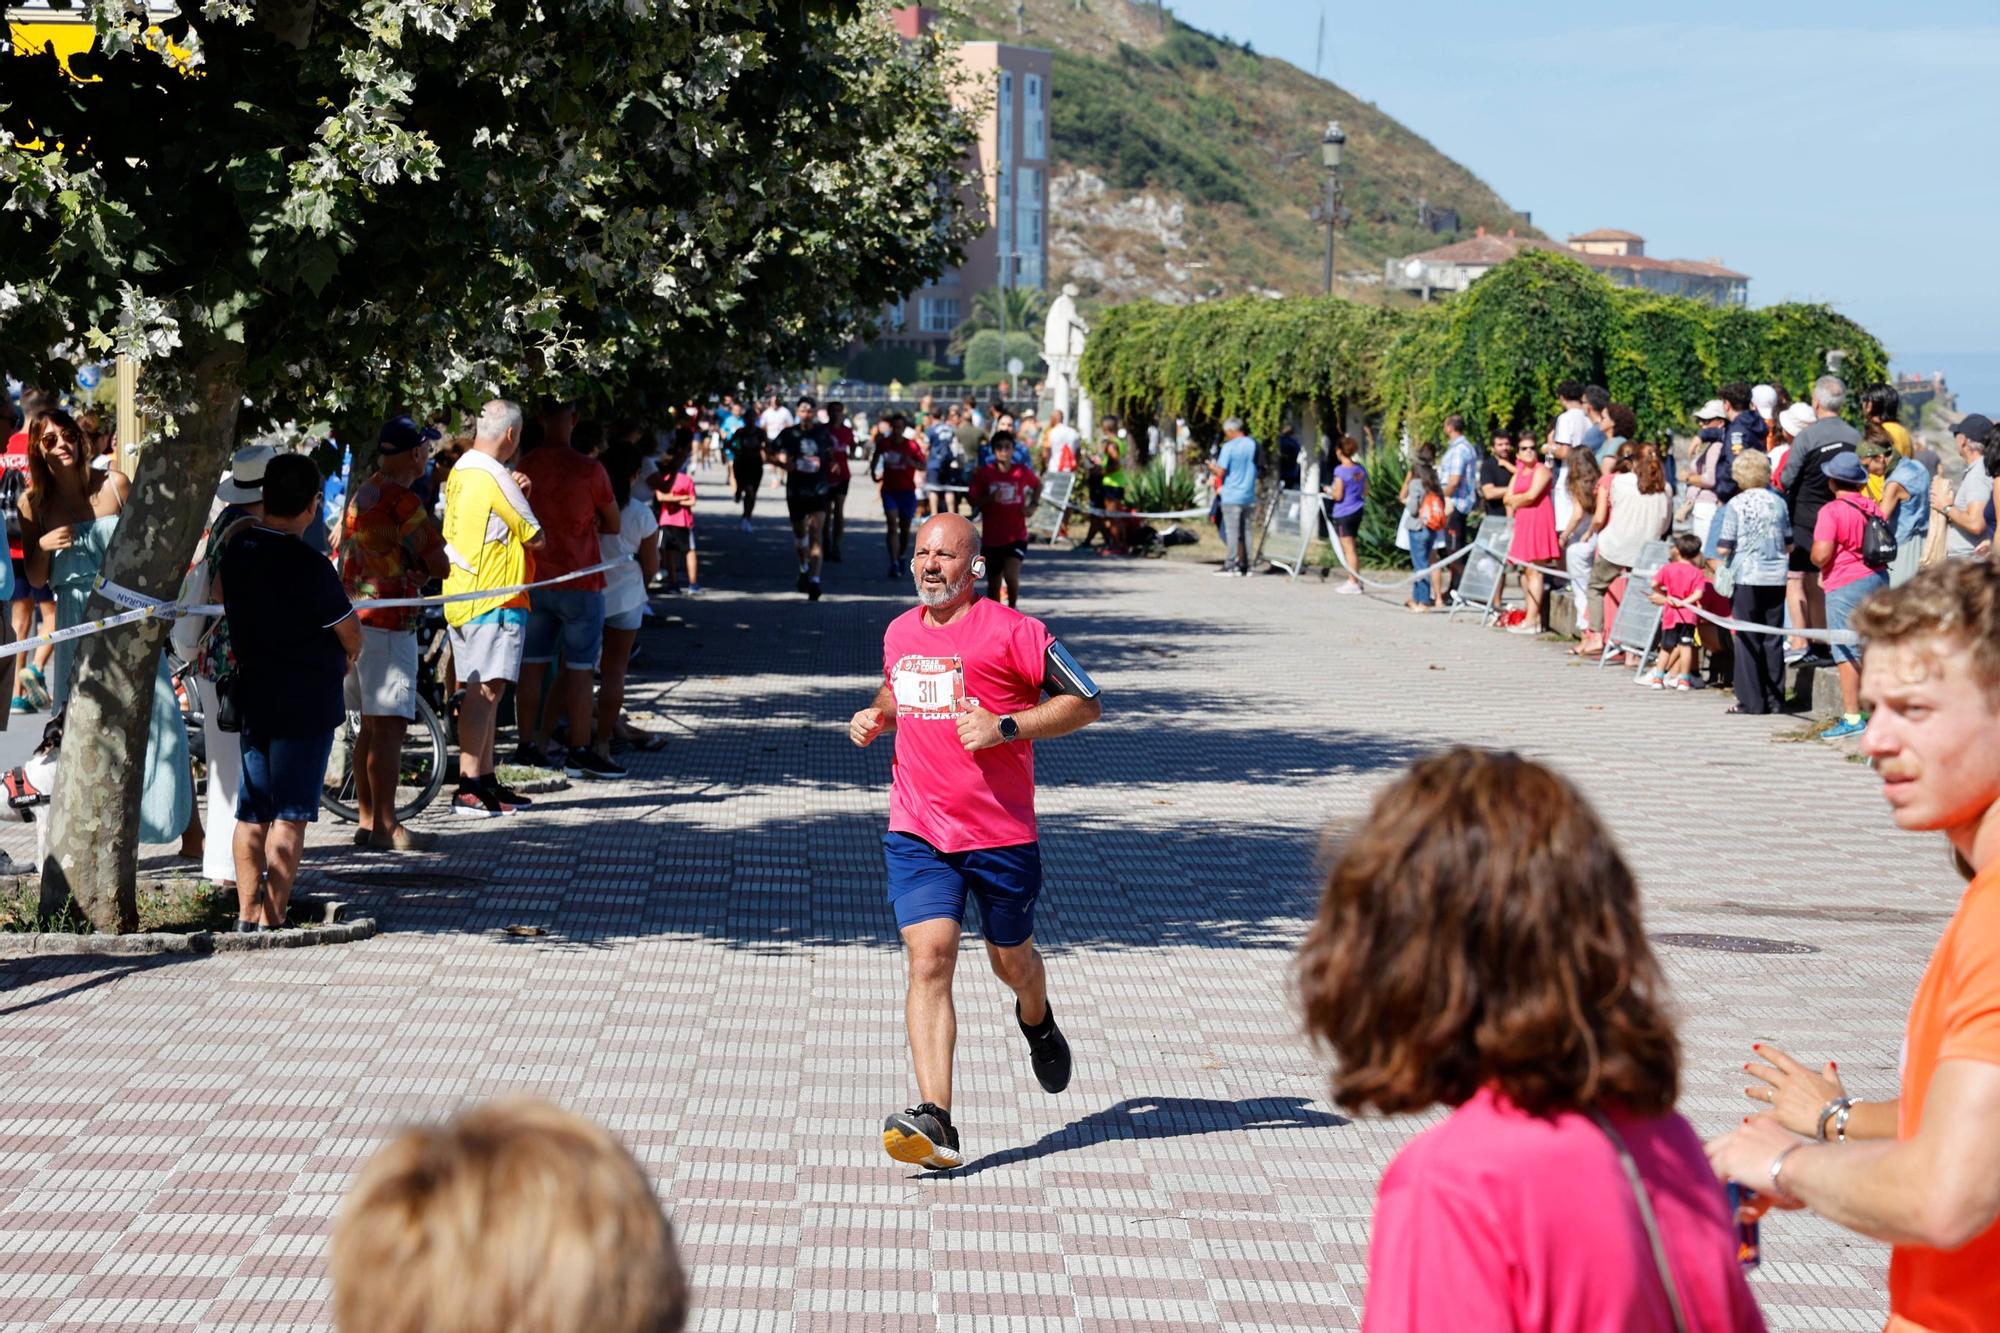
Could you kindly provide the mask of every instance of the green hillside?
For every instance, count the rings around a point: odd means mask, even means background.
[[[1088,296],[1111,301],[1145,294],[1180,300],[1257,291],[1302,294],[1320,291],[1324,233],[1310,219],[1324,181],[1318,139],[1327,119],[1337,119],[1348,136],[1343,203],[1352,216],[1337,240],[1338,291],[1362,300],[1379,291],[1384,259],[1450,242],[1478,226],[1536,234],[1479,177],[1376,108],[1282,60],[1260,57],[1165,17],[1165,32],[1153,5],[1112,0],[1028,0],[1018,30],[1013,0],[966,0],[963,16],[951,21],[957,34],[1049,48],[1054,52],[1051,123],[1055,163],[1049,221],[1051,285],[1074,279]],[[1420,203],[1457,212],[1461,231],[1436,234],[1418,224]],[[1104,190],[1077,189],[1082,172],[1103,180]]]

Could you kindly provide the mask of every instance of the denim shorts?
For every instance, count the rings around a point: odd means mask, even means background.
[[[1878,571],[1825,593],[1826,623],[1830,629],[1846,629],[1851,615],[1867,597],[1889,585],[1887,573]],[[1837,663],[1859,664],[1861,660],[1861,646],[1853,644],[1832,644],[1829,653]]]
[[[556,586],[532,590],[522,662],[532,664],[548,664],[554,660],[559,648],[565,669],[592,670],[597,666],[601,652],[604,623],[604,593],[600,590],[588,590]]]
[[[263,737],[247,729],[240,733],[241,775],[234,816],[239,822],[264,825],[279,821],[309,823],[316,820],[334,734],[331,730],[306,737]]]
[[[900,930],[936,918],[962,921],[968,894],[978,901],[982,935],[988,943],[1003,948],[1016,947],[1032,938],[1034,909],[1041,889],[1042,877],[1038,843],[947,853],[911,833],[888,832],[883,839],[889,898]]]

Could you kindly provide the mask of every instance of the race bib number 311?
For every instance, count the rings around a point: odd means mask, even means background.
[[[972,701],[966,699],[962,661],[959,657],[931,657],[906,655],[897,662],[891,673],[891,684],[896,699],[898,717],[952,717]]]

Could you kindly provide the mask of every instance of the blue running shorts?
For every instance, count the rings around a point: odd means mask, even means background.
[[[1038,843],[945,853],[913,834],[889,831],[883,839],[889,898],[900,929],[935,919],[963,920],[968,892],[978,901],[981,933],[988,943],[1003,948],[1018,946],[1032,938],[1034,909],[1041,889],[1042,877]]]
[[[899,516],[906,521],[910,520],[915,516],[917,505],[916,491],[896,492],[884,491],[882,497],[885,517],[893,515]]]

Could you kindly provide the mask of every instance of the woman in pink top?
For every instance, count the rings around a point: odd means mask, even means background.
[[[1821,573],[1820,581],[1825,603],[1827,628],[1844,631],[1852,614],[1869,597],[1888,586],[1887,564],[1869,565],[1863,554],[1868,520],[1884,518],[1879,508],[1864,492],[1868,473],[1854,452],[1837,453],[1820,465],[1833,498],[1820,509],[1808,554]],[[1842,696],[1843,716],[1823,734],[1834,739],[1857,735],[1864,729],[1859,699],[1861,653],[1858,644],[1831,644]]]
[[[1458,749],[1424,760],[1378,796],[1365,828],[1341,847],[1298,962],[1306,1028],[1338,1057],[1332,1092],[1340,1106],[1397,1114],[1448,1104],[1454,1113],[1404,1146],[1381,1182],[1371,1237],[1365,1329],[1381,1333],[1510,1330],[1562,1333],[1755,1333],[1764,1327],[1738,1262],[1733,1226],[1694,1129],[1674,1112],[1680,1055],[1630,872],[1595,813],[1568,781],[1514,754]]]
[[[1556,529],[1553,501],[1554,473],[1547,463],[1538,459],[1530,435],[1523,433],[1516,450],[1517,471],[1504,503],[1513,520],[1508,555],[1513,560],[1543,564],[1561,563],[1563,552]],[[1538,569],[1522,568],[1521,575],[1527,618],[1508,632],[1529,635],[1542,633],[1544,574]]]

